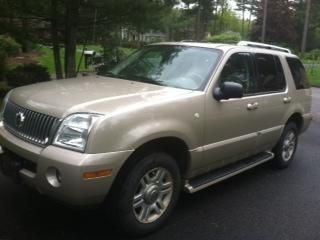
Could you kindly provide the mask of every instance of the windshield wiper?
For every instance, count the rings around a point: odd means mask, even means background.
[[[113,73],[114,72],[109,71],[101,74],[104,76],[114,77],[118,77],[118,75]]]
[[[168,86],[159,81],[157,81],[153,79],[147,77],[135,75],[127,75],[115,74],[109,71],[110,72],[103,73],[103,76],[105,76],[117,78],[128,80],[139,82],[148,83],[163,86]]]
[[[132,75],[119,75],[119,77],[122,77],[129,80],[140,82],[153,84],[162,86],[166,86],[166,85],[159,81],[154,80],[154,79],[142,76]]]

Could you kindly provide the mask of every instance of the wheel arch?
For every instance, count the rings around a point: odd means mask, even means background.
[[[295,123],[299,131],[300,132],[303,126],[303,120],[304,122],[302,114],[300,112],[296,112],[294,113],[290,116],[286,122],[286,126],[289,122],[291,122]]]
[[[144,143],[136,149],[128,158],[120,169],[111,187],[110,191],[111,195],[120,187],[127,174],[135,165],[141,158],[153,152],[164,152],[174,158],[180,170],[181,176],[182,178],[186,174],[190,166],[191,158],[188,146],[183,140],[177,137],[162,137],[160,138],[154,139]]]

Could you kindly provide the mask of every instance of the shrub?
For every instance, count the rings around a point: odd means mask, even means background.
[[[221,34],[212,36],[207,38],[207,41],[214,43],[236,43],[240,41],[241,40],[241,36],[240,33],[236,32],[228,31]]]
[[[320,49],[314,49],[309,52],[307,54],[306,52],[305,59],[312,60],[320,60]]]
[[[5,82],[0,82],[0,99],[3,99],[5,96],[12,88],[8,86]]]
[[[48,71],[45,67],[35,64],[29,64],[27,65],[23,65],[16,67],[16,68],[9,71],[6,76],[7,80],[9,86],[16,87],[22,86],[39,82],[49,81],[50,79],[50,75]]]
[[[0,35],[0,51],[5,53],[8,56],[13,56],[17,55],[20,51],[21,47],[21,45],[17,43],[14,39],[8,36]]]
[[[7,63],[7,58],[11,56],[14,56],[20,52],[20,50],[21,46],[12,38],[8,36],[0,35],[0,81],[2,81],[6,71],[7,71],[7,66],[6,61]]]

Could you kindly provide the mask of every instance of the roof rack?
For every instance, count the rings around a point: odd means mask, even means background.
[[[241,41],[236,45],[241,46],[246,46],[260,48],[268,49],[273,50],[289,53],[291,53],[291,50],[286,48],[284,48],[274,45],[260,43],[247,41]]]
[[[195,42],[197,41],[191,40],[182,40],[179,42]]]

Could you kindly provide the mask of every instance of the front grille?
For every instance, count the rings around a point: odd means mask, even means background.
[[[5,108],[3,116],[4,125],[8,131],[18,137],[39,145],[48,145],[51,141],[53,135],[59,124],[59,119],[45,114],[40,113],[24,108],[13,103],[8,101]]]

